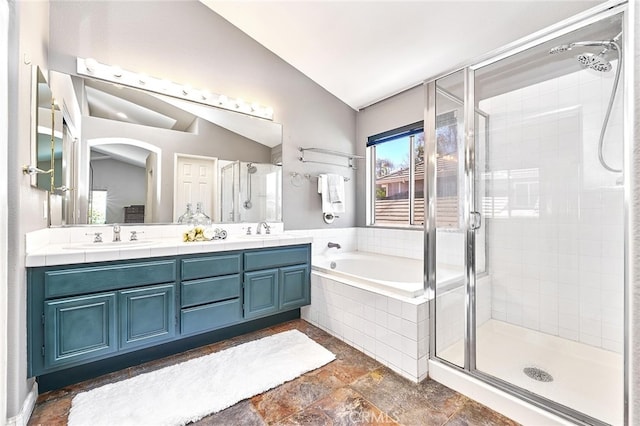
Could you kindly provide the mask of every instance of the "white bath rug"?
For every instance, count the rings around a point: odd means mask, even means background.
[[[120,425],[182,425],[227,408],[242,400],[261,393],[335,360],[335,355],[297,330],[290,330],[188,361],[97,388],[77,395],[73,398],[68,420],[69,426]]]

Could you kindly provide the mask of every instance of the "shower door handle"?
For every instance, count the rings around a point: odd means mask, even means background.
[[[472,211],[471,213],[470,211],[470,229],[472,230],[476,230],[480,228],[482,224],[482,218],[480,213],[476,211]]]

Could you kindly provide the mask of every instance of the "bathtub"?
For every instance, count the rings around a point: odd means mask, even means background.
[[[312,270],[335,277],[346,279],[368,289],[385,291],[400,296],[412,298],[420,296],[424,293],[423,286],[423,279],[424,273],[422,260],[366,252],[357,251],[353,252],[332,253],[327,255],[314,256],[312,260]],[[445,291],[463,283],[463,275],[462,270],[442,266],[438,266],[437,286],[439,291]]]

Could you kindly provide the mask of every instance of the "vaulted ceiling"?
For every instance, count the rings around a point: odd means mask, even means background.
[[[424,80],[450,70],[457,66],[599,4],[602,0],[574,0],[430,1],[233,1],[200,0],[207,6],[323,87],[354,109],[358,109],[418,84]]]

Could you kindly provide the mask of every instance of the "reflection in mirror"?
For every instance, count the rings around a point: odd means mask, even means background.
[[[90,141],[89,172],[88,223],[93,224],[118,223],[154,223],[152,207],[156,204],[157,177],[159,176],[157,161],[156,148],[149,144],[145,144],[139,141],[112,138],[108,139],[98,139]],[[145,204],[150,207],[145,209]]]
[[[32,163],[39,169],[44,171],[53,170],[48,173],[37,173],[32,176],[32,185],[46,191],[53,191],[57,182],[62,182],[62,114],[55,107],[51,90],[44,75],[39,67],[34,67],[34,85],[33,89],[35,97],[33,102],[35,107],[33,112],[33,128],[34,132],[32,148]]]
[[[277,158],[281,148],[282,134],[281,124],[239,113],[95,80],[72,76],[72,80],[82,109],[81,138],[74,167],[79,189],[73,194],[78,214],[75,223],[172,223],[184,212],[187,202],[202,202],[206,209],[205,213],[217,222],[272,220],[281,220],[281,175],[279,166],[270,172],[272,158]],[[248,162],[255,163],[259,173],[251,176],[251,187],[247,186],[246,176],[237,175],[235,198],[236,205],[223,212],[222,196],[231,190],[223,191],[221,174],[222,167],[235,163],[243,163],[246,171]],[[184,167],[178,165],[178,158],[194,158],[198,157],[215,160],[216,166],[212,169],[211,184],[205,191],[200,187],[197,174],[201,169],[193,168],[195,179],[192,186],[176,183],[184,176]],[[245,209],[237,204],[250,188],[252,192],[252,209]]]
[[[281,207],[282,203],[281,197],[282,179],[282,171],[279,165],[248,162],[233,161],[221,167],[221,220],[228,222],[258,222],[263,220],[272,221],[281,221],[282,215]]]

